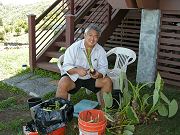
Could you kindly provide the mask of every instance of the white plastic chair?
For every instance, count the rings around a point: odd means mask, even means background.
[[[62,67],[64,59],[64,54],[60,56],[57,62],[57,64],[60,70],[62,76],[65,72]],[[98,92],[97,94],[96,92],[97,98],[99,105],[101,105],[101,99],[100,92]],[[90,90],[86,89],[86,92],[88,95],[92,93]],[[70,94],[68,94],[68,100],[70,100]]]
[[[119,82],[119,78],[121,70],[122,71],[126,73],[127,69],[127,66],[132,63],[136,60],[136,53],[132,50],[127,48],[121,47],[116,47],[112,49],[107,52],[107,57],[113,54],[117,55],[116,56],[115,64],[113,69],[108,69],[107,75],[110,77],[113,83],[113,89],[120,89]]]

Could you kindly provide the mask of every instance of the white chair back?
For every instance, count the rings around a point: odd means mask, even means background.
[[[136,53],[132,50],[127,48],[121,47],[116,47],[112,49],[107,52],[107,57],[113,54],[117,55],[116,56],[115,64],[114,65],[113,69],[108,69],[108,71],[107,75],[112,79],[113,83],[113,89],[118,89],[120,88],[119,83],[119,79],[120,73],[121,71],[126,72],[127,70],[127,66],[132,63],[136,60]]]

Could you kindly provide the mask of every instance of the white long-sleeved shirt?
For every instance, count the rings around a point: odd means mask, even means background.
[[[86,56],[84,52],[86,52],[85,46],[84,43],[84,39],[79,41],[78,41],[72,44],[65,52],[64,58],[64,62],[62,68],[63,68],[63,72],[60,73],[63,74],[68,74],[70,78],[74,81],[76,81],[78,78],[83,79],[87,79],[91,78],[90,75],[87,75],[82,77],[77,74],[75,74],[71,75],[67,73],[67,71],[73,68],[77,67],[82,67],[86,69],[89,69],[89,64],[88,64]],[[91,54],[91,58],[92,64],[95,70],[99,72],[105,76],[107,72],[108,67],[108,63],[105,50],[104,50],[102,46],[101,46],[97,43],[93,48]]]

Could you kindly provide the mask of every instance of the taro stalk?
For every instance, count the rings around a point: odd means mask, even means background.
[[[91,74],[95,74],[95,69],[93,67],[91,59],[91,48],[87,48],[87,54],[84,49],[84,53],[87,59],[88,64],[90,68],[89,69]]]

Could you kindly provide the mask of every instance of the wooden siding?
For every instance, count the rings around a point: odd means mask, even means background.
[[[133,9],[131,10],[130,10],[118,26],[108,40],[104,46],[106,50],[109,50],[114,47],[122,46],[133,50],[138,54],[139,43],[140,33],[141,18],[141,14],[140,10],[137,10]]]
[[[180,44],[180,11],[162,11],[161,20],[161,28],[159,38],[158,54],[157,67],[157,71],[160,72],[161,75],[165,82],[165,83],[173,85],[180,86]]]

